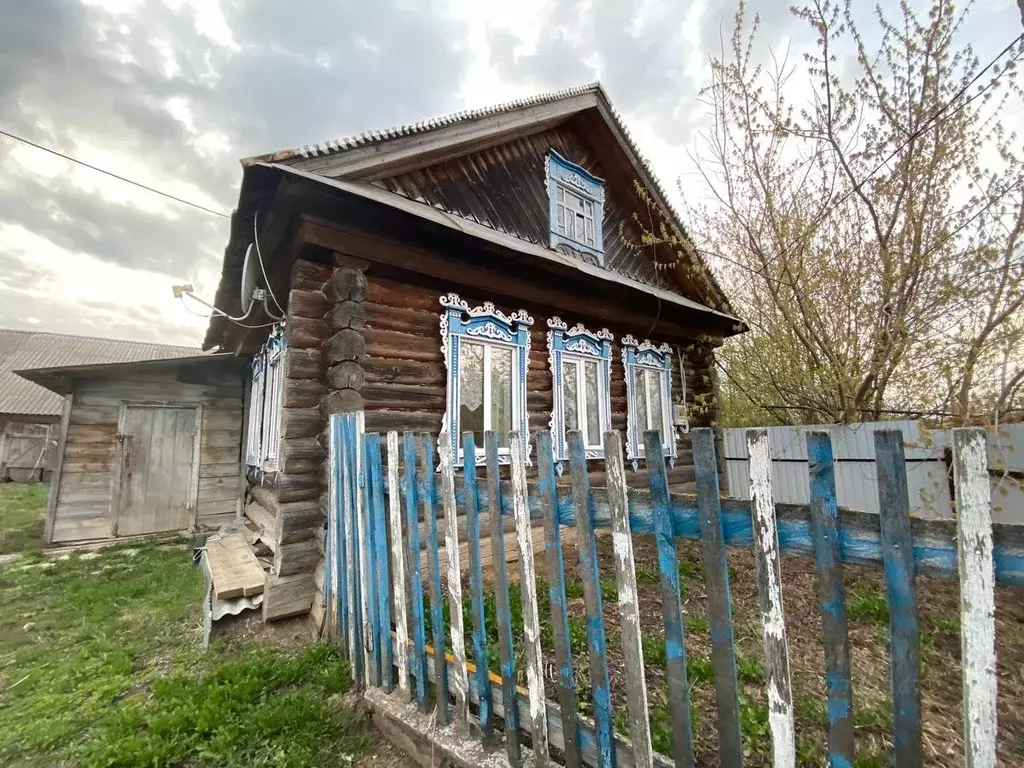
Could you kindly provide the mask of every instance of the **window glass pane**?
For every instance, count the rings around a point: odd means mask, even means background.
[[[584,209],[587,216],[591,218],[594,216],[593,203],[592,201],[585,201]]]
[[[459,377],[459,394],[460,400],[458,433],[460,442],[462,432],[473,431],[477,447],[483,445],[484,418],[483,399],[483,369],[484,347],[479,344],[460,342]]]
[[[578,241],[583,241],[585,234],[584,216],[578,212],[575,217],[576,221],[575,238]]]
[[[585,221],[585,243],[588,245],[594,245],[594,223],[592,218],[587,218]]]
[[[556,199],[560,202],[564,200],[565,190],[561,187],[556,187]]]
[[[634,368],[634,381],[633,390],[636,407],[636,425],[637,437],[641,446],[643,443],[643,434],[647,429],[648,420],[647,419],[645,372],[642,368]]]
[[[585,385],[585,398],[587,433],[587,445],[601,445],[602,438],[601,433],[599,402],[598,364],[594,361],[584,361]]]
[[[565,426],[566,432],[579,429],[579,420],[577,396],[577,368],[574,361],[565,361],[563,368],[563,391],[565,418]]]
[[[512,349],[496,346],[490,346],[491,366],[491,388],[490,421],[489,428],[498,432],[500,436],[499,444],[503,447],[508,447],[508,438],[507,434],[512,428]]]
[[[647,373],[650,396],[650,412],[649,417],[650,429],[657,430],[660,434],[663,442],[665,438],[664,431],[663,408],[662,399],[663,395],[662,386],[662,381],[663,377],[661,372],[650,370]]]

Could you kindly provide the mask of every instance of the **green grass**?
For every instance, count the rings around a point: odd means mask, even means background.
[[[885,596],[877,593],[854,589],[850,594],[847,604],[847,618],[852,621],[865,618],[880,624],[889,624],[889,607]]]
[[[346,690],[348,668],[331,648],[317,644],[293,654],[272,647],[216,642],[203,653],[200,608],[203,580],[201,571],[192,564],[187,545],[173,548],[145,545],[74,555],[65,560],[52,560],[38,552],[29,552],[19,561],[0,566],[0,755],[0,765],[23,766],[308,766],[337,764],[341,754],[360,752],[364,741],[362,726],[333,695]]]
[[[44,484],[28,484],[2,483],[0,487],[0,555],[42,549],[43,520],[49,487]]]

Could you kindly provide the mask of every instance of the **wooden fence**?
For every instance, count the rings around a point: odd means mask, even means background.
[[[957,522],[910,519],[902,441],[899,432],[876,432],[880,515],[837,509],[832,449],[827,433],[808,434],[810,505],[778,505],[773,501],[768,436],[764,430],[748,431],[751,500],[739,501],[720,497],[713,432],[699,429],[692,432],[697,496],[669,494],[663,449],[656,432],[645,435],[646,467],[645,488],[628,488],[619,433],[604,434],[608,488],[590,488],[580,433],[569,435],[570,489],[556,485],[549,432],[535,433],[536,478],[528,480],[525,447],[518,432],[509,434],[511,480],[502,480],[497,433],[486,433],[483,479],[471,463],[456,473],[445,450],[435,471],[436,442],[428,435],[359,435],[354,416],[341,415],[331,421],[331,494],[324,589],[327,619],[361,686],[380,687],[436,713],[436,721],[495,744],[502,736],[510,764],[522,764],[527,743],[537,765],[692,766],[694,755],[676,538],[700,539],[707,590],[720,764],[740,767],[743,759],[727,545],[754,548],[763,636],[765,680],[774,766],[795,766],[796,745],[779,551],[814,557],[824,631],[829,760],[833,767],[854,765],[853,700],[842,563],[859,563],[883,569],[889,606],[894,762],[902,768],[923,763],[915,574],[960,579],[966,765],[993,766],[996,761],[996,664],[994,644],[994,583],[1024,584],[1024,536],[1013,528],[992,525],[984,431],[957,430],[953,437]],[[672,740],[670,757],[652,749],[632,535],[653,532],[657,543]],[[596,531],[610,528],[616,568],[620,642],[628,673],[625,679],[629,740],[615,734],[611,699]],[[566,563],[562,548],[562,526],[575,526],[584,604],[593,718],[580,715],[570,645],[566,592]],[[523,636],[514,638],[505,547],[518,547]],[[549,611],[557,683],[546,691],[540,632],[541,610]],[[549,595],[538,595],[531,525],[543,524]],[[495,551],[488,587],[496,607],[488,627],[480,541],[486,525]],[[460,536],[468,543],[468,620],[464,613],[459,550]],[[503,515],[515,517],[515,542],[505,539]],[[497,635],[498,666],[489,670],[489,639]],[[526,688],[517,687],[517,660],[526,665]],[[474,456],[473,435],[463,436],[465,456]],[[447,578],[440,572],[440,547],[447,549]]]

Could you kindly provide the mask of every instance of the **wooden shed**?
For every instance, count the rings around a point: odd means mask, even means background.
[[[263,605],[266,618],[319,610],[324,516],[327,505],[327,423],[333,413],[358,413],[365,432],[411,431],[433,435],[458,467],[483,458],[462,455],[460,434],[551,428],[558,462],[564,461],[566,431],[580,428],[587,436],[587,456],[597,462],[603,453],[598,436],[609,427],[624,432],[630,463],[642,458],[644,430],[657,430],[674,465],[668,478],[676,491],[694,488],[688,427],[713,425],[717,419],[714,349],[743,328],[599,85],[593,85],[386,131],[374,132],[243,161],[244,174],[215,304],[232,316],[241,313],[243,261],[257,253],[269,279],[267,300],[244,324],[273,323],[279,308],[286,315],[272,332],[215,317],[203,346],[254,358],[246,457],[249,485],[244,513],[276,551]],[[667,236],[665,242],[645,244],[635,214]]]
[[[27,482],[49,481],[56,459],[54,450],[63,404],[61,396],[16,374],[20,369],[106,363],[115,363],[196,355],[201,351],[197,348],[26,330],[0,329],[0,481]]]
[[[55,464],[44,528],[45,543],[64,545],[207,528],[213,528],[240,512],[242,409],[246,362],[226,353],[139,362],[50,367],[19,371],[19,375],[63,396],[63,408],[56,436]]]

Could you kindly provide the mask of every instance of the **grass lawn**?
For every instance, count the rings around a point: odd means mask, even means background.
[[[0,565],[0,766],[303,766],[338,765],[342,755],[358,755],[367,743],[366,726],[340,701],[349,681],[347,668],[330,646],[318,644],[298,650],[230,641],[217,642],[204,654],[199,609],[203,585],[202,572],[192,564],[188,545],[120,547],[53,560],[34,550],[14,562]],[[33,486],[0,486],[5,546],[20,540],[39,550],[33,540],[46,496]]]
[[[0,555],[42,549],[43,518],[47,500],[48,486],[42,483],[30,484],[2,483],[0,487]]]

